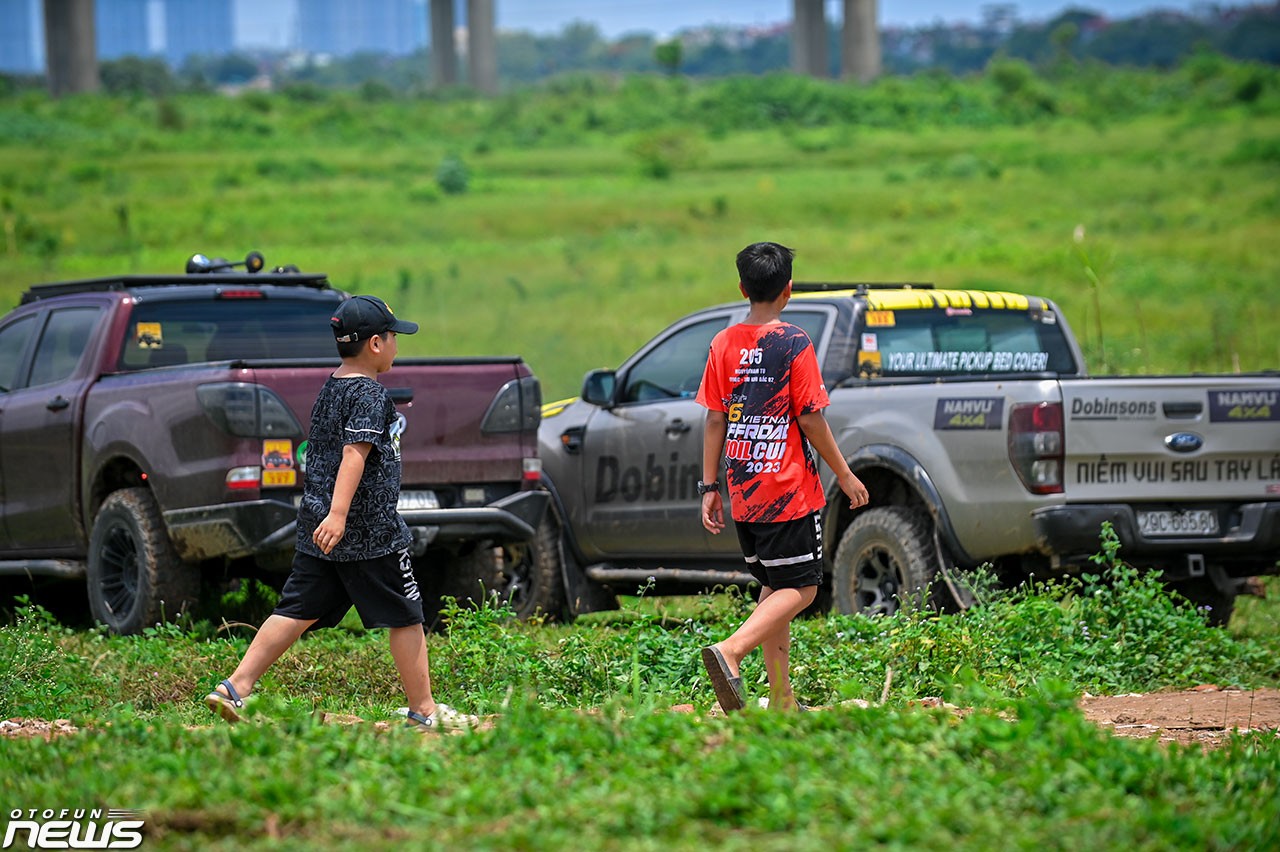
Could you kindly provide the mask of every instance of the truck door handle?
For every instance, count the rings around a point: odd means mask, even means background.
[[[60,411],[70,407],[70,401],[60,394],[51,399],[47,404],[46,408],[51,411]]]
[[[691,425],[680,418],[676,418],[669,423],[665,428],[665,432],[670,435],[674,435],[686,433],[692,429]]]
[[[1203,406],[1201,402],[1195,401],[1188,402],[1166,402],[1162,405],[1165,416],[1169,419],[1193,419],[1199,416],[1202,412]]]

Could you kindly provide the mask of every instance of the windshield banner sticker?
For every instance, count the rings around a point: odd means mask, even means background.
[[[1210,422],[1256,422],[1280,420],[1280,391],[1272,390],[1235,390],[1229,391],[1211,390],[1209,396]]]
[[[934,430],[994,430],[1001,429],[1003,425],[1003,398],[940,398],[936,404]]]
[[[1000,352],[978,351],[915,351],[889,353],[882,351],[885,372],[933,372],[974,373],[997,372],[1042,372],[1047,370],[1049,355],[1044,351]]]

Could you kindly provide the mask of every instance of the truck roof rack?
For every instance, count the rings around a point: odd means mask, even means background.
[[[855,290],[861,293],[871,290],[894,289],[934,289],[934,284],[930,282],[793,282],[793,292],[821,292],[845,290]]]
[[[187,262],[185,274],[167,275],[126,275],[76,280],[31,286],[21,297],[21,304],[27,304],[46,298],[79,293],[121,291],[138,287],[183,286],[206,284],[266,285],[308,287],[314,289],[329,289],[328,275],[321,273],[302,273],[294,265],[278,266],[268,272],[261,272],[264,265],[263,256],[256,251],[249,253],[244,261],[234,262],[221,258],[209,258],[202,254],[193,255]],[[234,271],[235,266],[243,266],[245,271]]]

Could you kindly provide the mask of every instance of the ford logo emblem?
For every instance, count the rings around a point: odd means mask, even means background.
[[[1188,453],[1199,449],[1203,446],[1204,440],[1200,435],[1189,432],[1179,432],[1167,436],[1164,441],[1165,445],[1171,450],[1178,453]]]

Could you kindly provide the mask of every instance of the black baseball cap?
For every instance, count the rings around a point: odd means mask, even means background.
[[[419,324],[396,318],[387,304],[377,297],[366,295],[359,295],[346,300],[339,304],[330,321],[337,341],[345,343],[368,339],[376,335],[382,335],[389,331],[397,333],[412,334],[419,330]]]

